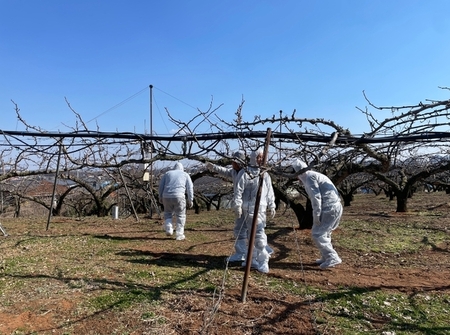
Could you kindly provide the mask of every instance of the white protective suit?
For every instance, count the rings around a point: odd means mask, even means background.
[[[234,247],[235,247],[235,253],[228,258],[229,262],[244,261],[246,257],[247,251],[247,229],[244,225],[244,217],[235,218],[235,224],[233,229],[234,237],[236,240]],[[233,167],[229,168],[218,166],[207,162],[207,168],[212,171],[217,173],[221,176],[232,181],[233,183],[233,191],[235,191],[239,173],[242,169],[242,167],[245,161],[245,156],[243,152],[238,151],[233,154],[233,160],[235,168]],[[234,204],[231,205],[234,207]]]
[[[311,202],[313,214],[313,224],[311,232],[313,241],[318,248],[321,254],[321,258],[316,261],[322,269],[325,269],[340,264],[342,261],[333,247],[331,241],[331,233],[338,227],[343,211],[339,193],[332,181],[325,175],[315,171],[308,170],[298,176],[299,180],[303,183],[305,189]],[[307,167],[305,163],[297,159],[293,164],[294,170],[297,172]]]
[[[189,174],[184,171],[183,165],[179,162],[177,162],[172,169],[164,174],[159,185],[159,201],[164,205],[164,228],[168,236],[173,234],[172,218],[176,217],[176,240],[185,240],[184,229],[186,221],[186,196],[187,194],[188,206],[190,209],[193,204],[193,184]]]
[[[250,165],[247,170],[241,170],[238,177],[238,181],[235,189],[234,200],[235,212],[237,217],[243,217],[249,234],[250,233],[253,221],[256,198],[259,186],[259,176],[260,170],[257,166],[256,159],[258,152],[252,152],[250,159]],[[254,247],[252,263],[256,261],[257,270],[264,273],[269,273],[269,268],[268,263],[270,255],[267,249],[267,237],[265,233],[266,219],[266,211],[269,207],[274,216],[275,212],[275,200],[274,193],[270,176],[267,172],[263,172],[263,182],[259,207],[257,214],[257,220]]]

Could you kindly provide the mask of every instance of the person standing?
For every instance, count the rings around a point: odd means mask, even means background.
[[[159,201],[163,204],[164,210],[164,229],[167,236],[171,236],[173,233],[173,226],[172,221],[175,216],[176,223],[176,240],[185,240],[184,230],[186,221],[186,195],[187,197],[187,205],[190,209],[193,205],[193,199],[194,195],[193,190],[193,184],[189,174],[185,172],[183,166],[180,162],[176,162],[172,169],[165,173],[162,178],[159,185]]]
[[[240,151],[235,151],[232,156],[232,167],[230,168],[218,166],[208,162],[206,164],[207,169],[218,174],[223,177],[229,179],[233,182],[233,191],[235,190],[238,176],[240,172],[245,164],[245,156],[244,152]],[[236,239],[234,247],[236,252],[228,258],[229,262],[245,261],[246,256],[247,252],[247,228],[243,226],[244,221],[242,216],[239,218],[235,218],[235,221],[233,230],[234,238]]]
[[[251,153],[250,158],[250,164],[247,170],[242,170],[239,174],[237,183],[235,188],[234,199],[234,208],[237,219],[242,217],[249,233],[251,231],[255,209],[256,198],[259,186],[259,176],[261,172],[259,167],[262,162],[263,154],[260,149]],[[268,251],[267,236],[265,233],[266,219],[266,212],[269,208],[272,217],[276,215],[275,208],[275,200],[274,193],[270,176],[267,172],[263,172],[261,195],[257,216],[256,228],[252,264],[258,271],[265,273],[269,273],[269,261],[270,255]]]
[[[329,269],[343,262],[333,247],[331,241],[331,234],[338,226],[342,215],[343,209],[341,202],[339,193],[332,181],[325,174],[310,170],[306,170],[298,175],[298,179],[303,183],[305,190],[311,202],[313,214],[313,225],[311,230],[312,238],[320,252],[321,258],[316,260],[316,264],[320,264],[320,269]],[[293,162],[293,167],[296,172],[306,169],[307,165],[302,161],[298,159]]]

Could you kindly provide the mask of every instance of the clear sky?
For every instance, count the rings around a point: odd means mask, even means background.
[[[173,126],[167,118],[165,107],[177,119],[188,121],[197,114],[197,108],[206,112],[213,98],[213,107],[224,105],[219,109],[221,118],[231,121],[240,102],[244,99],[244,118],[250,121],[256,115],[266,116],[279,115],[280,109],[289,114],[296,108],[298,117],[329,118],[356,134],[365,131],[368,125],[356,106],[364,108],[367,104],[362,95],[363,90],[375,104],[385,106],[413,104],[430,99],[450,99],[449,91],[437,88],[450,86],[450,1],[446,0],[219,0],[104,0],[0,0],[0,130],[23,130],[16,117],[12,100],[19,105],[22,116],[31,124],[49,131],[69,131],[64,125],[74,126],[76,120],[66,103],[65,98],[92,130],[128,132],[148,133],[150,112],[149,85],[153,85],[153,132],[161,135],[173,132]]]

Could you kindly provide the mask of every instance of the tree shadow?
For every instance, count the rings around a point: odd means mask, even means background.
[[[129,262],[136,264],[143,264],[179,268],[183,266],[187,266],[196,268],[213,269],[224,269],[226,264],[227,258],[226,256],[214,256],[202,254],[194,254],[163,252],[157,252],[147,251],[132,249],[118,252],[117,255],[122,256],[129,257],[128,263]]]

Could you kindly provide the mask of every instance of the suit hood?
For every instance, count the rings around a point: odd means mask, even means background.
[[[179,170],[184,171],[184,167],[183,167],[182,163],[178,162],[177,161],[173,167],[173,170]]]

